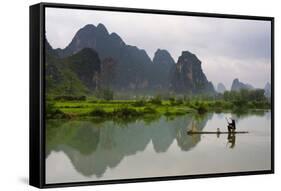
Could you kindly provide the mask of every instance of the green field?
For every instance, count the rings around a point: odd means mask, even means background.
[[[236,112],[242,112],[247,110],[270,109],[270,104],[265,101],[250,101],[234,100],[230,101],[220,100],[200,100],[192,99],[194,100],[174,99],[163,100],[159,97],[155,97],[150,99],[128,100],[100,100],[92,99],[90,97],[84,100],[48,100],[46,105],[47,107],[47,118],[51,119],[62,118],[68,118],[66,119],[89,117],[107,119],[114,119],[119,118],[123,119],[134,118],[139,118],[153,116],[170,116],[183,115],[189,113],[197,114],[201,115],[207,112],[216,112],[218,113],[227,111]]]

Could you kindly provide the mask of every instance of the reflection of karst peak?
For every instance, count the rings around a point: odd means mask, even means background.
[[[165,118],[159,119],[159,122],[146,125],[144,121],[136,121],[138,122],[128,124],[127,127],[118,127],[112,122],[106,122],[98,125],[94,123],[86,121],[84,122],[67,122],[59,126],[49,127],[47,129],[47,158],[51,151],[63,151],[68,156],[76,170],[86,176],[96,175],[98,177],[102,177],[107,168],[115,168],[125,157],[136,154],[137,152],[144,151],[150,141],[151,141],[155,152],[166,152],[175,139],[181,150],[188,151],[200,141],[200,136],[196,139],[186,136],[186,130],[193,120],[191,116],[183,116],[167,122]],[[210,116],[206,116],[198,122],[198,129],[203,129],[207,121]]]
[[[195,135],[188,139],[186,136],[187,128],[181,128],[177,130],[178,135],[176,137],[178,145],[181,149],[182,150],[187,151],[194,147],[201,139],[201,135]],[[214,116],[211,114],[206,114],[208,115],[201,116],[197,119],[191,119],[190,123],[188,125],[188,129],[190,129],[190,127],[195,126],[198,131],[202,130],[205,126],[208,120],[212,118]]]

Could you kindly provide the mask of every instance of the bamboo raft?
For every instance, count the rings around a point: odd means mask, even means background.
[[[235,131],[231,132],[225,131],[187,131],[188,136],[189,135],[198,134],[245,134],[250,132],[247,131]]]

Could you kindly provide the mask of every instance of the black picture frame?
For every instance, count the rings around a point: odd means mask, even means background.
[[[182,179],[205,178],[217,177],[238,176],[247,175],[270,174],[274,173],[274,17],[251,16],[247,15],[215,14],[217,13],[203,13],[191,12],[160,10],[111,7],[84,5],[48,3],[40,3],[35,5],[30,6],[30,89],[30,130],[29,173],[29,184],[39,188],[47,188],[73,186],[78,186],[121,183],[127,183],[153,181],[162,181]],[[271,93],[272,91],[271,101],[271,169],[262,171],[236,172],[206,174],[194,175],[174,176],[130,179],[110,180],[99,181],[46,184],[45,181],[45,88],[45,70],[44,66],[45,60],[45,8],[50,8],[48,7],[57,8],[92,10],[115,11],[122,12],[145,13],[172,15],[192,16],[203,17],[226,18],[271,21]]]

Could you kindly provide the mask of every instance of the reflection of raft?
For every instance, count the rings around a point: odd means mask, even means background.
[[[196,134],[245,134],[250,132],[247,131],[235,131],[231,132],[225,131],[195,131],[189,130],[191,131],[187,131],[188,136],[189,135]]]

